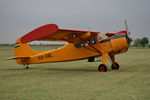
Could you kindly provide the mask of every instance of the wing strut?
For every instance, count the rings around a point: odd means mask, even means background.
[[[99,54],[103,54],[96,48],[95,47],[83,39],[79,35],[75,34],[80,40],[88,44],[89,46],[92,47],[94,50],[91,49],[86,47],[83,47],[90,50],[99,53]],[[95,51],[96,50],[96,51]]]

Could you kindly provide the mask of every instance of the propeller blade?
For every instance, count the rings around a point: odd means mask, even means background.
[[[131,35],[130,34],[128,27],[127,20],[124,21],[126,32],[127,30],[127,35]]]
[[[126,31],[127,33],[126,37],[127,37],[128,44],[130,44],[132,40],[133,39],[129,37],[130,35],[129,28],[128,30],[127,20],[124,21]]]

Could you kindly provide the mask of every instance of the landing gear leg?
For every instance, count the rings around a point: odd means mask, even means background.
[[[24,65],[25,70],[26,69],[29,69],[29,65]]]
[[[112,64],[111,66],[112,70],[118,70],[119,69],[119,65],[116,61],[115,63],[115,59],[114,55],[110,54],[109,57],[111,58]]]
[[[102,54],[102,65],[101,63],[98,67],[98,71],[103,72],[107,72],[107,66],[105,65],[106,63],[107,58],[108,54],[106,53],[107,54]]]

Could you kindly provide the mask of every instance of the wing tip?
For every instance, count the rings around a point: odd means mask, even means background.
[[[44,25],[35,29],[21,37],[20,41],[21,39],[21,43],[27,43],[32,41],[37,40],[41,38],[45,37],[56,32],[57,30],[58,32],[58,25],[56,24],[48,24]]]

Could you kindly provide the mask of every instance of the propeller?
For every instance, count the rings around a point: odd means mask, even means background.
[[[124,21],[126,32],[127,32],[126,36],[128,44],[130,44],[132,40],[133,39],[129,37],[130,35],[130,33],[128,27],[127,20]]]

